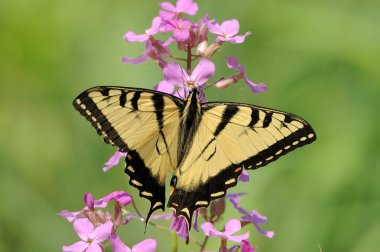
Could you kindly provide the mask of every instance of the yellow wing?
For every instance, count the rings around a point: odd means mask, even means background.
[[[97,87],[86,90],[74,100],[73,105],[93,126],[102,137],[106,143],[116,146],[122,151],[128,151],[125,171],[130,177],[129,183],[140,190],[140,196],[147,198],[151,201],[151,207],[148,216],[157,209],[164,209],[165,199],[165,178],[167,171],[177,168],[177,156],[178,136],[179,118],[183,105],[183,101],[173,96],[159,92],[144,89],[117,87]]]
[[[199,207],[207,207],[211,200],[224,196],[227,189],[235,185],[243,169],[255,169],[263,166],[275,160],[281,156],[316,139],[315,133],[308,123],[299,117],[285,112],[246,104],[230,103],[207,103],[202,105],[203,114],[197,132],[194,136],[194,140],[185,161],[178,167],[174,174],[175,181],[174,192],[170,197],[168,205],[174,209],[178,215],[185,216],[190,223],[192,212]]]

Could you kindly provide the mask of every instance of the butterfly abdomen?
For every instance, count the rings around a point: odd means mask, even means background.
[[[198,91],[194,90],[190,94],[188,98],[186,99],[184,108],[182,113],[178,135],[178,166],[178,168],[183,160],[184,160],[189,149],[192,144],[193,140],[201,119],[201,105]]]

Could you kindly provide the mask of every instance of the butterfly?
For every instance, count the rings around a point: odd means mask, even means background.
[[[80,94],[73,102],[74,107],[89,121],[106,143],[115,146],[122,152],[127,152],[125,171],[130,177],[129,184],[138,189],[141,197],[147,198],[150,202],[150,209],[146,219],[147,223],[153,212],[159,209],[165,210],[165,181],[167,174],[173,173],[170,183],[170,195],[167,206],[175,211],[176,217],[183,216],[190,225],[195,209],[209,206],[212,200],[225,196],[227,189],[236,185],[243,169],[250,170],[262,167],[291,151],[316,140],[316,134],[310,125],[300,117],[283,111],[243,103],[225,102],[200,102],[200,92],[195,88],[191,89],[187,98],[183,100],[172,95],[148,89],[110,86],[99,86],[87,90]]]

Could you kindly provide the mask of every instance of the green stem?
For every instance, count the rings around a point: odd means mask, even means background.
[[[192,55],[191,49],[191,45],[189,42],[187,49],[187,72],[190,76],[191,69]]]
[[[201,246],[200,251],[201,252],[205,249],[209,236],[205,236],[205,238]]]
[[[172,252],[178,252],[178,237],[175,231],[172,231]]]

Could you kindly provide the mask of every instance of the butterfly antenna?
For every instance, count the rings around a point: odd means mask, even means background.
[[[209,84],[204,88],[202,89],[205,90],[215,85],[219,82],[224,80],[226,78],[223,77],[214,82],[210,84]]]

